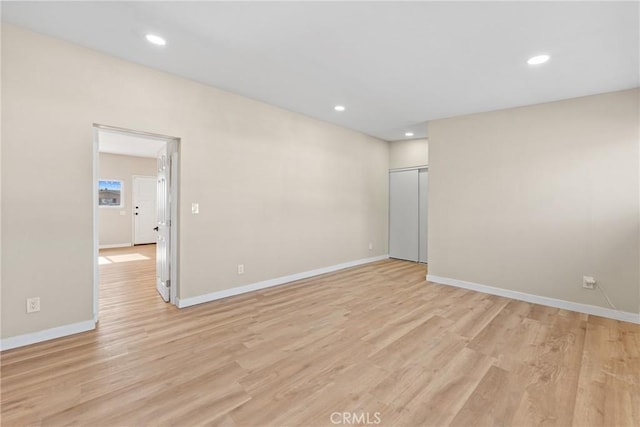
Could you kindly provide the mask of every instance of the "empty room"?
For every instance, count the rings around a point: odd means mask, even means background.
[[[0,425],[4,426],[369,426],[640,426],[640,2],[490,2],[266,1],[244,2],[43,2],[1,1]]]

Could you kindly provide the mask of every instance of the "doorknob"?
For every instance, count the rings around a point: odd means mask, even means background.
[[[157,225],[156,228],[155,226],[153,230],[157,232],[158,230],[159,232],[159,228]]]

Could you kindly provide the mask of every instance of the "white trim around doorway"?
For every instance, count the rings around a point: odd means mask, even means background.
[[[114,245],[99,245],[98,217],[98,188],[97,184],[99,177],[99,137],[101,131],[129,135],[138,137],[165,141],[168,147],[172,147],[175,170],[171,178],[171,203],[172,216],[171,225],[171,231],[172,235],[170,252],[171,272],[171,304],[176,305],[179,283],[178,279],[179,265],[178,247],[179,231],[179,220],[178,216],[179,208],[179,157],[180,138],[145,132],[136,131],[93,123],[93,253],[94,257],[93,292],[93,310],[94,322],[98,322],[99,316],[99,265],[98,261],[100,248],[133,246],[131,242]]]

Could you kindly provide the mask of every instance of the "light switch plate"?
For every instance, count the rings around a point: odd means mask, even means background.
[[[191,206],[192,214],[199,214],[199,203],[192,203],[192,208]]]

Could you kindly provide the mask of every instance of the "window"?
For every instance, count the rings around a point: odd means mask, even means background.
[[[114,207],[121,208],[124,206],[123,191],[123,181],[119,180],[98,180],[99,192],[98,199],[100,207]]]

